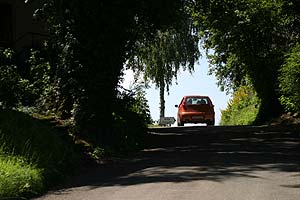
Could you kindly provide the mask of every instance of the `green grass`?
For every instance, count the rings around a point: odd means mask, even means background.
[[[66,176],[70,174],[78,163],[79,157],[75,152],[73,146],[73,142],[66,132],[60,131],[52,124],[47,120],[37,119],[31,116],[21,112],[13,111],[0,110],[0,194],[0,198],[13,197],[21,198],[22,197],[29,197],[33,195],[40,194],[43,189],[60,181]]]
[[[166,126],[162,126],[157,124],[148,124],[148,128],[159,128],[164,127]]]
[[[0,159],[0,199],[7,199],[16,197],[20,198],[23,196],[31,196],[36,195],[42,192],[44,188],[43,180],[42,171],[31,164],[25,161],[23,158],[14,156],[1,156]]]

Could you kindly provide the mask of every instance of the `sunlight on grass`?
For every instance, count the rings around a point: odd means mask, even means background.
[[[2,110],[0,113],[0,193],[0,199],[13,197],[18,199],[22,197],[28,198],[41,193],[45,188],[56,183],[72,172],[70,169],[74,169],[79,159],[79,157],[74,151],[71,140],[66,133],[61,132],[52,124],[46,119],[37,119],[25,113],[14,111],[8,111]]]
[[[0,158],[0,199],[22,197],[19,195],[35,195],[39,193],[43,190],[43,182],[42,171],[31,164],[25,161],[23,158],[14,156],[5,156],[1,155]]]

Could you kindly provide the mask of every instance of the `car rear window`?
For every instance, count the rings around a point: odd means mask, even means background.
[[[209,103],[207,102],[209,102],[207,98],[203,97],[187,97],[186,100],[186,104],[192,105],[207,104]]]

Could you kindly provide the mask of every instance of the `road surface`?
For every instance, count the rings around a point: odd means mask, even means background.
[[[69,181],[57,191],[52,191],[37,199],[42,200],[143,200],[274,200],[300,200],[300,136],[298,132],[275,127],[201,127],[189,127],[152,129],[148,139],[149,146],[139,153],[123,159],[91,169]]]

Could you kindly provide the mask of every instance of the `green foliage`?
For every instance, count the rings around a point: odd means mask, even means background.
[[[253,87],[247,86],[240,86],[237,90],[233,95],[233,97],[229,102],[226,109],[222,111],[221,121],[220,125],[247,125],[252,124],[255,120],[258,113],[259,106],[260,102],[255,91],[254,91]]]
[[[129,110],[139,115],[143,118],[144,123],[149,124],[152,122],[150,111],[147,98],[146,97],[146,93],[143,86],[141,85],[136,84],[135,86],[134,84],[130,90],[124,93],[123,92],[123,97],[127,96],[128,100]]]
[[[106,135],[107,129],[114,129],[114,127],[106,127],[113,125],[114,118],[111,113],[116,112],[112,102],[117,101],[117,88],[124,62],[134,53],[134,47],[137,41],[150,41],[154,34],[159,30],[165,30],[168,28],[176,26],[178,17],[181,15],[182,3],[180,0],[170,0],[158,1],[154,3],[149,1],[105,1],[101,2],[97,0],[85,1],[75,0],[71,2],[67,0],[42,1],[44,6],[36,12],[45,19],[49,28],[50,35],[49,46],[52,52],[53,59],[50,61],[54,75],[53,83],[55,98],[50,101],[58,102],[55,106],[59,112],[59,116],[64,118],[73,117],[80,133],[84,135],[88,129],[101,129],[101,126],[105,126],[106,131],[90,131],[90,134],[102,134]]]
[[[113,116],[114,120],[113,122],[114,126],[114,131],[118,132],[119,139],[114,140],[118,141],[117,148],[120,151],[130,151],[139,149],[143,147],[144,137],[147,132],[147,125],[152,122],[150,114],[148,102],[145,96],[145,92],[141,86],[137,86],[129,91],[124,90],[119,92],[118,98],[116,102],[114,111]]]
[[[21,157],[2,155],[0,155],[0,199],[19,199],[22,197],[26,197],[39,194],[44,190],[44,182],[42,174],[42,170],[39,169]],[[1,154],[3,153],[0,149]]]
[[[17,66],[14,64],[13,51],[9,49],[4,49],[6,50],[0,50],[0,108],[11,108],[15,107],[19,105],[22,99],[22,97],[25,91],[26,86],[28,85],[28,81],[24,80],[19,74],[17,70]]]
[[[208,51],[211,64],[211,73],[215,73],[219,81],[218,84],[228,89],[231,89],[243,84],[244,76],[249,75],[253,81],[259,78],[267,78],[267,74],[274,73],[282,61],[284,51],[289,47],[285,46],[289,40],[286,34],[287,31],[285,14],[283,11],[283,1],[277,1],[246,0],[236,1],[226,0],[221,2],[216,0],[207,0],[203,1],[197,1],[194,8],[193,15],[201,37],[203,38],[202,45],[205,49],[211,49],[214,51]],[[262,77],[257,77],[256,79],[252,76],[257,74],[260,70],[268,72]],[[262,67],[268,63],[271,65]]]
[[[0,68],[0,99],[1,105],[0,107],[9,109],[12,108],[20,108],[23,106],[35,106],[37,100],[49,93],[51,87],[50,82],[50,64],[41,57],[41,53],[38,51],[31,51],[28,61],[29,68],[27,73],[20,67],[16,65],[16,61],[14,57],[14,52],[8,48],[4,50],[0,50],[0,59],[1,63]]]
[[[75,134],[89,142],[92,146],[99,147],[104,150],[104,154],[111,153],[125,153],[129,151],[135,151],[142,148],[144,143],[144,137],[147,132],[147,125],[152,122],[151,118],[147,99],[145,97],[145,93],[142,87],[138,86],[130,90],[126,90],[120,87],[118,91],[117,99],[112,102],[113,107],[113,111],[111,115],[112,119],[111,124],[104,125],[100,127],[96,125],[97,126],[91,126],[83,131],[78,131],[76,126]],[[92,157],[99,157],[98,153],[93,150],[91,153]],[[92,132],[95,134],[88,134]]]
[[[1,154],[5,156],[14,156],[19,157],[28,163],[32,163],[33,169],[40,169],[43,179],[47,185],[55,183],[73,171],[69,168],[73,168],[78,162],[79,157],[76,154],[72,145],[72,140],[67,135],[63,134],[56,129],[47,121],[39,120],[20,112],[15,111],[1,110],[0,115],[0,127],[1,149]]]
[[[28,60],[28,64],[30,65],[29,77],[31,84],[31,89],[32,95],[34,95],[36,99],[40,98],[45,95],[49,93],[51,84],[50,75],[51,71],[51,67],[49,61],[46,61],[43,57],[41,51],[35,50],[36,51],[31,51],[31,54]]]
[[[1,63],[1,67],[9,69],[7,73],[1,69],[2,74],[1,87],[11,95],[1,95],[2,107],[8,108],[19,107],[19,110],[27,110],[21,106],[31,106],[33,110],[48,114],[52,113],[61,118],[74,120],[76,128],[75,134],[91,139],[96,143],[120,147],[122,145],[132,144],[133,148],[140,145],[142,136],[146,131],[146,126],[151,120],[148,106],[144,94],[140,91],[135,94],[120,95],[118,91],[118,84],[121,76],[124,63],[132,54],[137,41],[152,41],[153,35],[159,30],[174,29],[177,24],[177,20],[181,13],[182,6],[181,1],[167,0],[154,3],[147,1],[132,1],[128,2],[122,1],[115,2],[105,1],[101,3],[97,0],[86,2],[76,0],[71,2],[66,0],[41,1],[41,6],[35,13],[44,19],[49,29],[49,40],[44,44],[44,48],[38,51],[34,50],[28,59],[26,70],[15,64],[10,52],[4,54]]]
[[[134,52],[129,59],[127,63],[127,66],[135,71],[137,75],[142,74],[143,77],[146,84],[150,82],[154,83],[160,90],[160,116],[164,116],[165,108],[164,91],[169,92],[169,88],[172,83],[173,79],[177,79],[177,74],[181,67],[184,70],[188,69],[191,73],[194,68],[194,64],[200,55],[198,48],[198,38],[195,34],[191,21],[190,16],[188,16],[186,12],[182,12],[181,16],[178,20],[177,26],[164,31],[158,30],[151,41],[143,40],[135,42],[135,48]]]
[[[295,112],[300,110],[300,46],[298,43],[291,51],[287,56],[285,62],[282,66],[280,70],[280,90],[282,94],[280,98],[280,100],[286,111],[293,111]]]
[[[198,38],[194,35],[190,29],[188,24],[184,27],[182,29],[186,28],[186,30],[169,30],[164,32],[158,31],[154,38],[149,44],[137,43],[137,52],[129,61],[129,66],[138,72],[142,74],[146,82],[151,81],[156,84],[157,87],[161,87],[165,85],[168,92],[169,88],[169,85],[171,85],[174,78],[176,79],[178,71],[181,67],[185,70],[187,67],[189,71],[193,71],[194,64],[199,57],[198,42]]]
[[[36,107],[38,112],[42,113],[47,115],[52,114],[63,119],[71,117],[71,111],[73,108],[74,101],[74,97],[78,95],[75,91],[74,87],[72,91],[70,88],[76,86],[69,77],[72,76],[72,71],[69,67],[70,66],[76,67],[76,65],[67,61],[71,59],[65,56],[63,58],[52,55],[58,51],[50,48],[46,42],[45,48],[39,50],[31,51],[30,58],[29,56],[28,62],[30,69],[28,76],[30,81],[30,88],[31,94],[34,98],[34,102],[33,106]],[[68,54],[68,49],[65,49],[63,53]],[[65,69],[67,65],[69,68]]]
[[[105,149],[104,149],[100,147],[95,147],[91,153],[90,151],[90,155],[93,159],[98,160],[100,160],[104,158],[105,156]]]
[[[279,95],[278,90],[278,71],[284,60],[285,53],[289,51],[291,43],[295,42],[299,27],[299,2],[281,0],[277,1],[257,0],[242,0],[238,1],[226,0],[222,1],[216,0],[198,0],[193,6],[192,13],[197,27],[202,38],[202,45],[207,51],[210,62],[210,72],[215,74],[222,89],[229,91],[235,90],[241,85],[245,84],[245,77],[249,77],[257,94],[261,100],[261,106],[257,118],[257,122],[262,122],[271,118],[279,116],[282,112],[282,108],[278,99]]]

